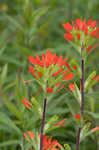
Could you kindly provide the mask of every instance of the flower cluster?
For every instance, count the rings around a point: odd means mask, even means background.
[[[43,150],[61,150],[62,146],[57,140],[52,140],[52,138],[48,138],[47,136],[44,136],[43,141]],[[31,140],[35,140],[36,143],[39,144],[37,139],[39,138],[36,138],[36,137],[33,132],[29,131],[28,132],[28,137],[24,132],[24,136],[27,141],[29,141],[29,137]],[[38,135],[39,137],[41,136],[39,135]]]
[[[74,76],[74,75],[71,68],[67,62],[68,58],[63,59],[63,58],[61,55],[60,57],[56,56],[56,52],[55,54],[52,54],[50,50],[47,50],[46,54],[44,55],[42,52],[41,56],[41,60],[40,58],[37,53],[36,56],[37,57],[29,56],[29,60],[32,65],[31,65],[29,69],[33,76],[39,83],[46,92],[49,93],[53,92],[53,89],[62,88],[64,87],[64,83],[63,85],[61,85],[63,82],[71,80]]]
[[[25,107],[30,108],[32,108],[32,104],[24,97],[23,98],[22,103]]]
[[[97,44],[94,46],[90,45],[91,42],[91,44],[94,43],[95,39],[95,38],[99,38],[99,27],[97,27],[97,23],[98,24],[96,20],[94,21],[93,22],[90,18],[87,23],[85,18],[83,21],[79,18],[78,18],[74,24],[73,20],[71,25],[69,22],[68,22],[64,24],[63,25],[64,29],[65,27],[66,33],[65,35],[64,33],[64,37],[67,41],[71,41],[75,43],[79,48],[82,47],[82,41],[83,43],[83,49],[85,48],[88,53],[91,49],[98,47],[97,46],[99,45]]]
[[[95,76],[91,79],[94,81],[98,82],[99,80],[99,75],[97,76]]]

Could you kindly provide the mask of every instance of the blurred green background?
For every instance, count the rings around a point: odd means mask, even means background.
[[[29,99],[31,96],[35,97],[41,106],[42,108],[42,92],[38,85],[34,82],[24,85],[24,81],[32,79],[32,77],[29,72],[28,66],[29,66],[28,58],[29,54],[34,56],[37,52],[40,55],[43,50],[44,54],[48,48],[53,52],[55,52],[59,55],[67,56],[73,60],[80,62],[79,56],[75,49],[66,42],[64,38],[64,30],[62,26],[63,23],[74,20],[79,17],[89,19],[89,18],[99,20],[99,0],[0,0],[0,150],[22,150],[26,149],[23,135],[25,131],[36,129],[39,133],[41,121],[39,113],[34,110],[32,114],[22,106],[21,101],[23,97],[21,96],[25,96]],[[47,121],[54,115],[58,116],[60,121],[64,118],[68,118],[68,122],[67,126],[55,129],[47,133],[47,135],[50,135],[57,139],[61,144],[68,143],[72,148],[72,150],[75,150],[75,146],[77,129],[77,125],[71,116],[76,113],[79,109],[75,101],[73,96],[68,89],[64,89],[55,95],[49,103],[49,107],[47,111]],[[97,84],[86,93],[86,116],[91,123],[91,127],[99,126],[99,85]],[[97,74],[99,74],[99,50],[98,46],[89,56],[87,60],[87,66],[86,77],[93,71],[97,70]],[[84,140],[81,144],[81,150],[99,150],[99,133],[95,133]],[[77,76],[75,79],[79,85],[80,80]]]

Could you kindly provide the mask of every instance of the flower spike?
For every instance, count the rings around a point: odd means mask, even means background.
[[[65,35],[64,33],[64,37],[68,42],[70,41],[75,44],[81,46],[83,40],[84,47],[86,50],[84,51],[88,52],[92,49],[91,47],[95,48],[93,47],[95,46],[88,45],[89,41],[88,43],[89,39],[91,41],[92,38],[94,38],[94,40],[98,38],[99,38],[99,27],[97,27],[98,24],[96,20],[94,21],[93,22],[90,18],[87,23],[85,18],[83,21],[79,18],[77,19],[76,20],[74,24],[73,20],[71,25],[69,22],[68,22],[64,24],[62,24],[62,25],[66,31]]]
[[[47,50],[45,56],[42,52],[41,57],[41,59],[36,53],[36,57],[29,56],[29,60],[32,65],[31,65],[29,69],[32,74],[32,76],[37,79],[42,87],[42,89],[46,91],[46,93],[52,93],[55,86],[55,91],[56,90],[57,90],[56,88],[60,86],[56,86],[59,85],[61,83],[66,82],[67,81],[72,80],[70,79],[74,78],[74,73],[73,73],[71,68],[69,64],[67,63],[68,57],[67,57],[63,59],[63,56],[56,56],[56,53],[52,54],[53,53],[49,50]],[[46,85],[46,89],[44,89],[44,85]],[[64,86],[61,87],[61,88],[62,89]]]

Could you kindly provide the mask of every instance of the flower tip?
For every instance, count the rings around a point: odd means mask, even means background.
[[[75,64],[73,67],[74,70],[77,70],[77,66]]]
[[[80,120],[81,118],[80,114],[75,114],[75,119]]]
[[[46,91],[48,93],[52,93],[53,91],[53,89],[51,88],[47,88]]]
[[[70,83],[68,87],[69,87],[69,89],[73,92],[75,89],[75,85],[72,83]]]

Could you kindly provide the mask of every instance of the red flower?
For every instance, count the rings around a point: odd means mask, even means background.
[[[28,108],[32,108],[32,106],[30,102],[24,97],[23,96],[24,99],[22,101],[22,105],[23,103],[25,107],[26,106]]]
[[[96,44],[93,46],[90,45],[87,49],[87,53],[88,52],[94,48],[94,49],[98,47],[99,45],[99,44]]]
[[[98,32],[97,28],[96,30],[93,31],[89,34],[92,36],[96,36]]]
[[[62,148],[62,145],[57,142],[57,140],[53,140],[52,142],[52,138],[49,138],[48,140],[47,136],[44,136],[43,143],[44,149],[42,150],[49,150],[47,149],[52,150],[58,150]]]
[[[64,37],[67,41],[71,40],[74,40],[74,38],[71,33],[66,33],[65,35],[64,33]]]
[[[75,85],[72,83],[69,84],[69,89],[73,92],[75,89]]]
[[[42,77],[42,73],[38,72],[38,76],[41,77]]]
[[[43,137],[43,150],[48,150],[49,149],[49,150],[60,150],[62,148],[62,145],[60,143],[59,144],[57,140],[52,140],[52,138],[50,138],[48,139],[48,137],[46,136]],[[28,132],[28,136],[24,133],[24,137],[25,137],[25,139],[29,141],[29,137],[30,137],[30,139],[32,139],[33,140],[34,139],[37,145],[38,144],[38,142],[36,137],[33,132],[30,131]],[[38,135],[40,137],[40,135]],[[28,136],[30,136],[28,137]]]
[[[78,32],[77,34],[77,38],[79,41],[80,37],[80,34]]]
[[[53,91],[53,89],[51,88],[47,88],[46,91],[48,93],[52,93]]]
[[[64,70],[63,69],[62,67],[58,72],[52,74],[53,77],[55,77]]]
[[[35,78],[37,78],[35,74],[34,75],[35,71],[34,69],[31,65],[29,68],[30,71],[34,77]]]
[[[62,64],[66,64],[65,63],[68,58],[64,59],[64,62],[62,56],[59,57],[59,59],[56,55],[56,52],[54,55],[49,51],[51,50],[47,50],[46,55],[45,53],[45,57],[43,53],[42,52],[42,57],[41,61],[38,55],[36,55],[36,58],[35,58],[31,56],[29,56],[29,61],[32,62],[30,63],[34,65],[34,67],[37,65],[41,67],[44,67],[44,65],[47,69],[50,65],[54,64],[52,65],[56,65],[57,64],[59,66],[64,65]]]
[[[77,66],[75,64],[73,67],[74,70],[77,70]]]
[[[80,114],[75,114],[75,118],[78,120],[80,120],[81,119]]]
[[[65,83],[61,86],[60,87],[61,83],[60,81],[59,83],[55,85],[55,88],[59,88],[55,91],[58,92],[65,87]]]
[[[56,87],[54,88],[58,88],[61,84],[61,82],[60,82],[54,86]]]
[[[31,139],[35,139],[35,136],[33,132],[29,131],[28,130],[28,134],[30,138]],[[28,136],[24,133],[24,136],[26,140],[29,140]]]
[[[59,127],[63,126],[67,124],[65,121],[66,120],[68,120],[66,118],[61,121],[55,124],[55,126]]]
[[[65,79],[67,81],[72,79],[73,77],[74,79],[74,74],[73,73],[69,73],[69,74],[63,77],[63,79]]]
[[[42,86],[46,84],[47,88],[46,91],[47,93],[51,93],[53,92],[53,88],[61,82],[65,80],[66,81],[71,80],[74,76],[74,75],[71,68],[67,62],[65,62],[69,59],[68,58],[67,56],[64,60],[63,57],[63,56],[58,57],[57,55],[56,57],[56,53],[54,54],[52,54],[50,50],[47,50],[46,54],[44,56],[43,52],[41,55],[41,59],[36,53],[36,57],[29,56],[29,59],[30,63],[34,66],[30,66],[30,68],[29,69],[32,74],[34,78],[36,78],[37,81],[38,79],[40,84],[43,88],[45,86]],[[68,74],[65,75],[63,72],[67,71],[65,70],[68,69]],[[62,88],[65,86],[60,87]],[[70,26],[69,29],[70,31]],[[69,26],[68,24],[67,26]],[[55,81],[55,85],[54,83]]]
[[[91,79],[97,82],[99,81],[99,75],[97,76],[95,76]]]
[[[70,31],[68,32],[72,31],[72,25],[71,24],[67,22],[66,24],[63,24],[63,27],[67,30],[65,31]]]
[[[95,38],[99,38],[99,27],[97,27],[97,21],[95,21],[97,20],[93,21],[90,19],[89,19],[87,24],[86,19],[83,20],[83,21],[79,18],[77,19],[76,20],[74,24],[73,20],[71,25],[68,21],[66,24],[63,24],[64,29],[65,27],[66,33],[65,35],[64,33],[64,37],[67,41],[78,42],[78,40],[80,45],[81,43],[80,39],[81,39],[86,39],[82,41],[86,42],[84,44],[86,49],[86,46],[89,46],[85,44],[89,43],[87,42],[89,38],[90,41],[90,38],[94,37]],[[88,52],[88,47],[87,50]],[[85,35],[85,38],[84,37]]]
[[[88,52],[94,47],[90,46],[87,48],[87,52]]]

